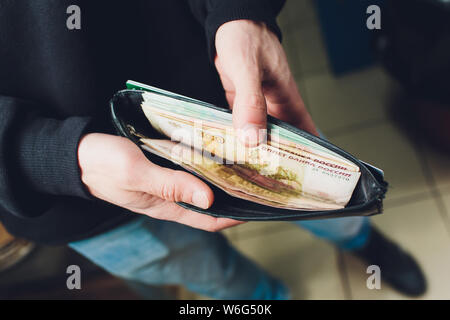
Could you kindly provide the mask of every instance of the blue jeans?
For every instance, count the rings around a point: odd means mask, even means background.
[[[131,222],[89,239],[71,243],[70,246],[78,252],[112,274],[131,282],[149,285],[177,284],[182,285],[194,292],[217,299],[284,299],[289,298],[288,290],[280,280],[276,279],[233,248],[222,234],[206,232],[175,223],[140,216]],[[368,237],[370,229],[369,219],[364,217],[350,217],[346,218],[294,222],[295,224],[308,230],[318,237],[330,241],[345,250],[352,250],[363,246]]]

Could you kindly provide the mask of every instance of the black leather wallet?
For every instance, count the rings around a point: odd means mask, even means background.
[[[269,116],[267,120],[273,123],[320,145],[325,147],[351,161],[360,167],[361,175],[360,179],[347,206],[342,209],[327,211],[309,211],[281,209],[263,205],[231,196],[219,188],[205,181],[212,189],[215,196],[215,200],[212,206],[206,210],[184,203],[177,203],[183,207],[198,212],[217,217],[229,218],[246,221],[272,221],[307,220],[344,217],[349,216],[365,216],[377,214],[382,212],[382,202],[387,189],[387,183],[384,179],[382,171],[357,159],[350,154],[327,141],[292,126],[284,122]],[[135,132],[150,138],[161,137],[161,134],[154,130],[143,113],[141,106],[143,90],[130,89],[117,92],[110,101],[110,110],[114,125],[120,135],[128,138],[140,147],[143,146]],[[162,166],[180,170],[184,169],[168,160],[144,151],[147,158],[154,163]],[[206,108],[212,108],[229,113],[230,111],[204,102],[165,91],[162,93],[175,99],[199,103]]]

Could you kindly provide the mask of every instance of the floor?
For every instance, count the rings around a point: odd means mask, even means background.
[[[301,93],[316,123],[331,141],[365,161],[384,169],[390,188],[385,203],[385,214],[373,217],[373,223],[391,238],[395,240],[415,256],[425,271],[429,284],[429,290],[421,299],[450,299],[450,171],[448,167],[450,156],[441,154],[422,144],[411,140],[390,117],[388,107],[400,86],[378,66],[372,67],[336,78],[331,74],[315,11],[310,0],[289,0],[278,19],[284,35],[283,44]],[[380,290],[369,290],[366,286],[367,277],[366,266],[347,254],[339,252],[332,246],[314,238],[306,232],[288,223],[249,223],[224,231],[232,243],[240,250],[287,283],[295,299],[401,299],[408,298],[399,294],[383,283]]]

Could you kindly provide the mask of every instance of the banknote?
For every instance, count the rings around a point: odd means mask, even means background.
[[[358,166],[340,155],[316,143],[270,123],[265,135],[266,139],[256,147],[248,147],[237,138],[237,134],[232,125],[232,119],[230,114],[202,107],[193,102],[177,100],[150,92],[143,94],[142,108],[152,127],[162,135],[157,138],[140,137],[142,142],[148,151],[177,163],[185,169],[198,175],[233,196],[269,206],[295,210],[331,210],[343,208],[349,201],[360,177],[360,171]]]

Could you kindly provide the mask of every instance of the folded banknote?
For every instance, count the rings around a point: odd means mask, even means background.
[[[139,136],[146,150],[171,161],[194,173],[235,197],[278,208],[309,211],[342,209],[347,205],[360,178],[361,174],[359,166],[338,154],[314,142],[270,122],[264,135],[266,139],[256,147],[248,147],[237,138],[237,133],[233,128],[231,114],[214,109],[204,107],[195,100],[185,100],[175,99],[157,92],[143,92],[141,107],[151,126],[160,133],[160,138]]]

